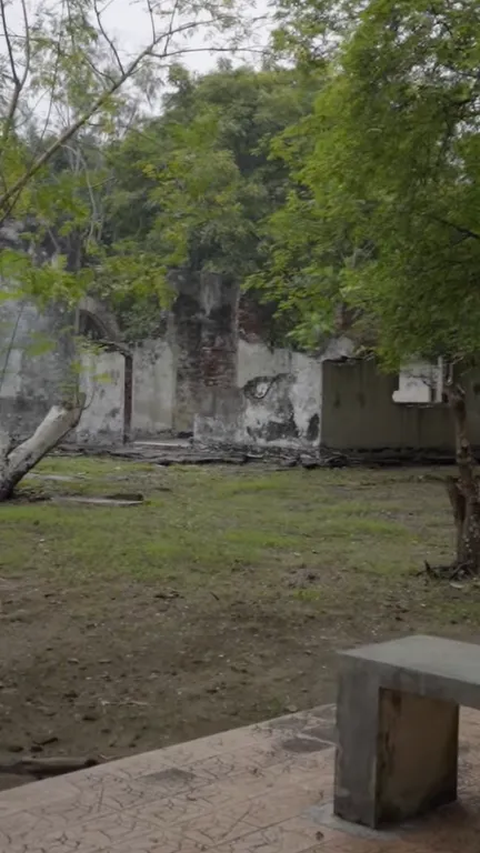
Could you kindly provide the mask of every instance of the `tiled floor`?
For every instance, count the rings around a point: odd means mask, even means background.
[[[202,853],[380,853],[480,853],[480,715],[473,712],[463,714],[461,744],[461,803],[392,833],[375,833],[335,821],[331,812],[333,768],[333,706],[328,706],[314,711],[138,756],[70,775],[13,789],[0,794],[0,853]]]

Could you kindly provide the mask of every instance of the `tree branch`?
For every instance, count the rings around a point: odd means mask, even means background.
[[[21,0],[22,11],[25,33],[25,63],[22,76],[19,76],[12,43],[9,32],[6,11],[6,0],[0,0],[0,12],[3,30],[6,43],[10,66],[12,74],[13,90],[2,133],[2,140],[4,145],[7,140],[13,125],[19,101],[20,96],[24,88],[28,75],[30,67],[31,49],[28,16],[26,6],[26,0]]]
[[[475,232],[463,226],[460,226],[445,219],[441,217],[433,217],[434,221],[436,221],[440,223],[455,230],[466,238],[472,238],[470,239],[480,240],[480,233]]]
[[[260,48],[242,47],[236,47],[229,46],[225,47],[215,47],[193,48],[180,48],[175,51],[171,51],[167,54],[169,58],[192,53],[222,53],[226,52],[232,54],[245,53],[258,54],[263,56],[265,53],[264,49]],[[152,52],[151,56],[161,58],[161,55],[154,52]]]
[[[76,132],[88,122],[92,117],[121,87],[128,80],[132,78],[143,60],[154,55],[165,59],[169,54],[169,46],[173,36],[202,26],[211,24],[213,20],[197,21],[180,24],[175,28],[170,27],[167,31],[159,35],[156,42],[152,42],[139,53],[112,84],[94,100],[89,109],[84,112],[74,121],[31,163],[22,176],[13,183],[0,197],[0,224],[8,217],[28,183],[56,153],[60,148],[74,136]],[[161,39],[166,40],[164,49],[159,55],[154,51]],[[177,3],[172,11],[171,22],[175,13]],[[6,1],[0,0],[2,4]]]
[[[151,26],[152,38],[152,42],[156,42],[157,37],[156,28],[153,9],[152,5],[151,0],[147,0],[147,7]]]
[[[117,49],[113,40],[107,33],[102,22],[101,17],[102,12],[98,8],[97,0],[94,0],[93,5],[98,27],[101,34],[109,46],[112,53],[117,63],[120,72],[123,76],[125,74],[125,70]]]
[[[129,347],[125,344],[121,342],[104,339],[94,339],[92,343],[97,346],[108,351],[114,351],[119,353],[127,357],[132,357],[132,352]]]
[[[11,355],[14,345],[19,325],[25,306],[25,302],[21,302],[19,309],[9,341],[5,355],[4,361],[0,377],[0,393],[2,389]]]

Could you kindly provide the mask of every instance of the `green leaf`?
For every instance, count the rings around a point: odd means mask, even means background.
[[[305,339],[308,328],[328,326],[335,330],[333,306],[349,303],[361,340],[374,341],[378,353],[392,366],[413,357],[473,358],[480,351],[480,183],[479,178],[480,128],[480,6],[471,3],[455,4],[442,0],[433,5],[425,0],[367,0],[366,4],[347,0],[304,0],[300,3],[281,1],[282,35],[276,38],[281,49],[302,50],[305,69],[316,67],[320,35],[332,59],[328,81],[318,96],[313,115],[280,138],[274,149],[288,164],[298,187],[265,225],[267,262],[260,282],[267,297],[278,298],[285,309],[293,308],[299,338]]]

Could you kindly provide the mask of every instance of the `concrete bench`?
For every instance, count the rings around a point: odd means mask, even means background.
[[[342,654],[337,711],[338,736],[335,771],[334,813],[343,819],[375,828],[381,825],[406,820],[457,798],[457,770],[459,706],[480,708],[480,646],[426,636],[413,636],[404,639],[368,646]]]

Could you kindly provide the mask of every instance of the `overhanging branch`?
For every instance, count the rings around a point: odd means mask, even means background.
[[[23,191],[34,176],[47,164],[60,148],[66,144],[108,101],[122,86],[125,82],[133,77],[144,60],[153,56],[165,59],[177,52],[170,50],[171,39],[175,36],[184,35],[205,25],[211,25],[215,22],[220,22],[223,16],[219,15],[214,18],[191,21],[174,26],[173,12],[169,28],[164,32],[158,34],[156,42],[152,42],[139,53],[116,79],[99,95],[95,98],[90,107],[73,122],[32,162],[21,176],[5,191],[0,196],[0,225],[10,215]],[[164,41],[164,49],[157,53],[158,44]]]
[[[470,239],[480,240],[480,234],[466,227],[459,225],[448,220],[442,217],[433,217],[434,221],[436,221],[446,226],[453,229],[466,238],[472,238]]]

